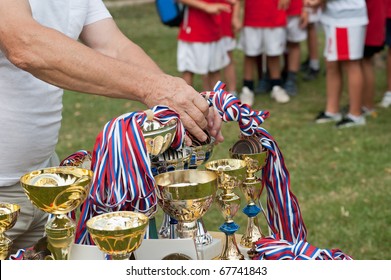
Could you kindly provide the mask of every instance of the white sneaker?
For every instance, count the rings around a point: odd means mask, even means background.
[[[252,106],[254,102],[254,92],[252,91],[247,87],[243,87],[240,95],[240,99],[242,104],[249,104],[247,105]]]
[[[290,98],[286,91],[281,87],[279,86],[275,86],[272,88],[271,97],[274,99],[279,103],[285,103],[289,102]]]
[[[387,108],[390,106],[391,106],[391,92],[386,92],[382,100],[379,105],[380,107]]]

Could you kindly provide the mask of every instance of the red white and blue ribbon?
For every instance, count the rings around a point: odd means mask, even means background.
[[[278,238],[274,236],[270,236],[259,240],[256,244],[256,251],[259,253],[252,259],[259,260],[352,260],[352,258],[344,253],[338,249],[321,249],[314,246],[303,240],[299,240],[296,242],[289,242],[285,240]]]
[[[238,121],[241,133],[245,136],[257,135],[263,147],[268,150],[268,157],[265,166],[262,171],[262,183],[267,189],[267,212],[266,219],[273,236],[278,236],[279,240],[275,240],[273,249],[278,250],[278,246],[282,250],[289,244],[297,249],[301,246],[306,243],[307,231],[301,213],[298,201],[290,189],[290,178],[288,169],[286,167],[283,156],[279,148],[277,143],[273,138],[265,129],[260,126],[269,115],[268,111],[257,111],[253,110],[246,104],[242,104],[235,96],[224,90],[225,84],[219,81],[215,87],[213,92],[203,92],[202,94],[207,100],[210,106],[213,106],[219,113],[223,121]],[[351,258],[338,251],[321,250],[317,249],[317,257],[325,259],[328,257],[333,258]],[[269,239],[263,239],[258,242],[257,252],[263,250],[262,244]],[[265,248],[262,254],[267,255],[266,253],[269,248],[265,244]],[[306,254],[299,254],[300,257]]]
[[[108,122],[96,140],[93,153],[91,168],[94,173],[92,184],[89,195],[82,206],[79,221],[77,226],[75,242],[79,244],[91,244],[93,243],[88,234],[86,227],[87,220],[99,214],[115,211],[133,211],[151,214],[155,212],[157,208],[157,202],[155,188],[155,181],[150,166],[150,160],[143,135],[142,128],[147,118],[146,112],[141,111],[125,114]],[[153,113],[154,119],[163,125],[167,124],[173,120],[176,120],[177,124],[176,134],[172,146],[175,150],[183,146],[185,131],[177,113],[164,106],[156,106],[151,109]]]

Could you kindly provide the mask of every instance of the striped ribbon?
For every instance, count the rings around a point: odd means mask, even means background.
[[[327,249],[321,249],[314,246],[305,241],[301,240],[294,243],[278,238],[275,236],[270,236],[259,240],[256,244],[256,251],[259,253],[252,259],[261,260],[352,260],[352,258],[341,251],[342,250],[336,249],[329,250]]]
[[[157,208],[157,204],[155,188],[155,181],[150,166],[150,161],[142,131],[142,128],[147,119],[147,113],[143,111],[125,114],[108,122],[97,138],[95,144],[92,159],[91,168],[94,173],[92,184],[89,195],[81,208],[80,218],[77,225],[75,242],[79,244],[93,244],[92,240],[88,234],[86,227],[87,220],[99,214],[115,211],[133,211],[151,214],[155,212]],[[173,120],[177,120],[177,128],[175,137],[171,147],[178,149],[183,145],[185,129],[179,119],[179,115],[167,107],[163,106],[156,106],[151,109],[154,115],[153,119],[163,125],[167,124]]]
[[[279,148],[277,143],[273,138],[264,128],[260,127],[264,120],[269,117],[269,112],[252,110],[247,104],[241,104],[239,99],[224,90],[225,84],[219,81],[215,86],[213,92],[203,92],[202,94],[207,100],[210,106],[213,106],[219,113],[223,121],[238,121],[241,132],[244,136],[256,135],[264,148],[268,149],[268,155],[266,164],[262,171],[262,185],[267,188],[267,215],[265,215],[267,222],[272,233],[282,241],[275,240],[274,246],[279,247],[283,250],[282,245],[286,245],[287,242],[293,246],[302,246],[306,241],[307,231],[301,213],[298,201],[290,189],[290,176],[285,164],[283,156]],[[350,259],[337,250],[332,251],[318,249],[318,253],[317,257],[343,258]],[[263,239],[258,242],[257,252],[261,250],[263,242],[268,239]],[[268,250],[267,245],[264,254]],[[300,254],[303,258],[304,254]],[[311,248],[317,248],[312,246]]]

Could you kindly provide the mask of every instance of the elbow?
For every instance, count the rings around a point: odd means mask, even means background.
[[[6,54],[9,61],[14,65],[19,68],[23,70],[28,71],[33,68],[34,63],[33,60],[33,56],[30,51],[26,48],[22,47],[16,47],[11,50]]]

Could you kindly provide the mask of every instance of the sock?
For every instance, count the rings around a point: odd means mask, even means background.
[[[282,86],[282,80],[280,79],[270,79],[271,88],[273,88],[275,86]]]
[[[326,116],[333,117],[337,117],[341,115],[340,113],[331,113],[326,111],[325,114]]]
[[[243,83],[243,87],[247,87],[252,91],[254,91],[254,81],[252,80],[244,80]]]
[[[358,116],[355,116],[349,113],[348,115],[347,113],[347,117],[354,121],[355,122],[356,122],[360,121],[363,117],[362,115]]]
[[[317,60],[311,59],[309,62],[309,67],[314,70],[319,70],[320,66],[320,64],[319,60],[315,59]]]
[[[289,80],[296,81],[297,79],[297,73],[295,72],[289,71],[287,74],[287,80]]]

